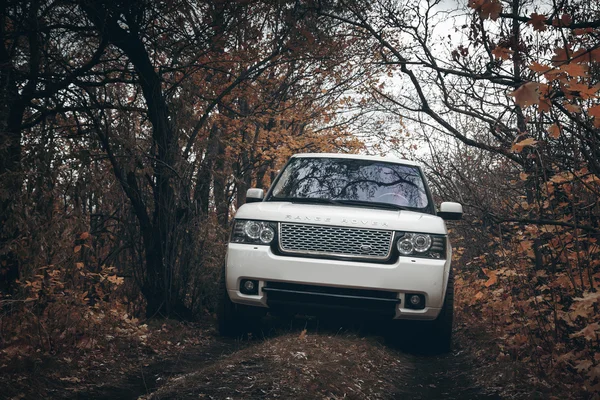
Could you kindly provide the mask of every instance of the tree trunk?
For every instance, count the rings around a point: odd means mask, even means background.
[[[206,150],[198,173],[194,197],[197,204],[204,218],[208,215],[210,200],[210,192],[213,176],[213,169],[218,150],[218,146],[220,131],[217,125],[215,123],[211,128],[209,134]]]
[[[156,183],[153,187],[154,195],[154,210],[151,223],[147,226],[141,221],[146,259],[146,277],[142,289],[148,305],[147,314],[151,316],[158,314],[169,316],[174,308],[180,308],[184,302],[179,297],[179,291],[173,289],[174,268],[176,264],[173,236],[176,224],[176,214],[177,206],[174,188],[176,177],[174,171],[176,166],[177,142],[174,128],[169,118],[169,109],[163,93],[161,78],[154,68],[142,39],[134,32],[129,32],[121,28],[113,14],[116,10],[108,10],[103,3],[81,3],[82,7],[90,19],[108,40],[123,51],[133,65],[139,77],[139,81],[148,110],[148,116],[152,125],[152,138],[157,150],[153,170]],[[139,220],[140,215],[136,212]]]
[[[0,290],[10,290],[11,285],[19,276],[19,270],[18,257],[9,249],[10,243],[18,237],[19,232],[16,221],[12,220],[13,208],[20,192],[23,181],[21,171],[21,127],[25,108],[25,104],[19,95],[15,80],[15,70],[4,43],[0,43],[0,104],[3,104],[0,108]],[[4,9],[0,13],[0,36],[4,37],[5,24]]]
[[[214,183],[214,196],[218,223],[227,236],[228,229],[227,229],[229,213],[229,203],[227,193],[227,171],[225,171],[225,150],[222,141],[219,141],[218,148],[218,153],[215,164]]]

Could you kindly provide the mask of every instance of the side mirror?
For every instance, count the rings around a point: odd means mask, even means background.
[[[463,209],[461,203],[451,202],[442,202],[439,211],[437,215],[445,220],[461,220],[463,213]]]
[[[259,202],[263,200],[264,196],[264,189],[252,188],[247,190],[246,197],[246,203],[248,203]]]

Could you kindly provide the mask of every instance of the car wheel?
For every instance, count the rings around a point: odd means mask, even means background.
[[[241,330],[241,325],[240,316],[236,304],[231,301],[227,292],[225,280],[225,274],[223,273],[219,289],[220,296],[217,308],[217,320],[219,335],[229,337],[234,337],[240,334]]]
[[[452,333],[454,304],[454,280],[452,270],[449,275],[447,288],[442,309],[436,320],[434,320],[430,330],[431,342],[435,351],[438,353],[446,353],[451,351],[452,343]]]

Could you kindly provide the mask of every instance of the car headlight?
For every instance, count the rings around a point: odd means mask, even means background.
[[[237,243],[257,244],[268,245],[274,240],[277,224],[273,222],[269,222],[252,220],[235,220],[231,235],[230,242]]]
[[[432,235],[420,233],[399,232],[397,233],[398,239],[396,245],[400,255],[405,256],[432,258],[441,259],[445,258],[445,251],[446,237],[441,235]]]

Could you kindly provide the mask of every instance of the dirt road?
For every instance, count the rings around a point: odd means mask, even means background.
[[[459,347],[453,352],[442,356],[411,354],[410,349],[399,349],[386,345],[379,333],[359,327],[345,328],[320,327],[317,321],[300,321],[301,327],[296,320],[293,326],[270,328],[267,336],[259,338],[223,339],[214,334],[213,339],[206,345],[179,355],[175,358],[154,363],[118,380],[74,393],[72,398],[151,399],[327,399],[500,399],[498,391],[480,387],[473,378],[477,368],[470,354]]]

